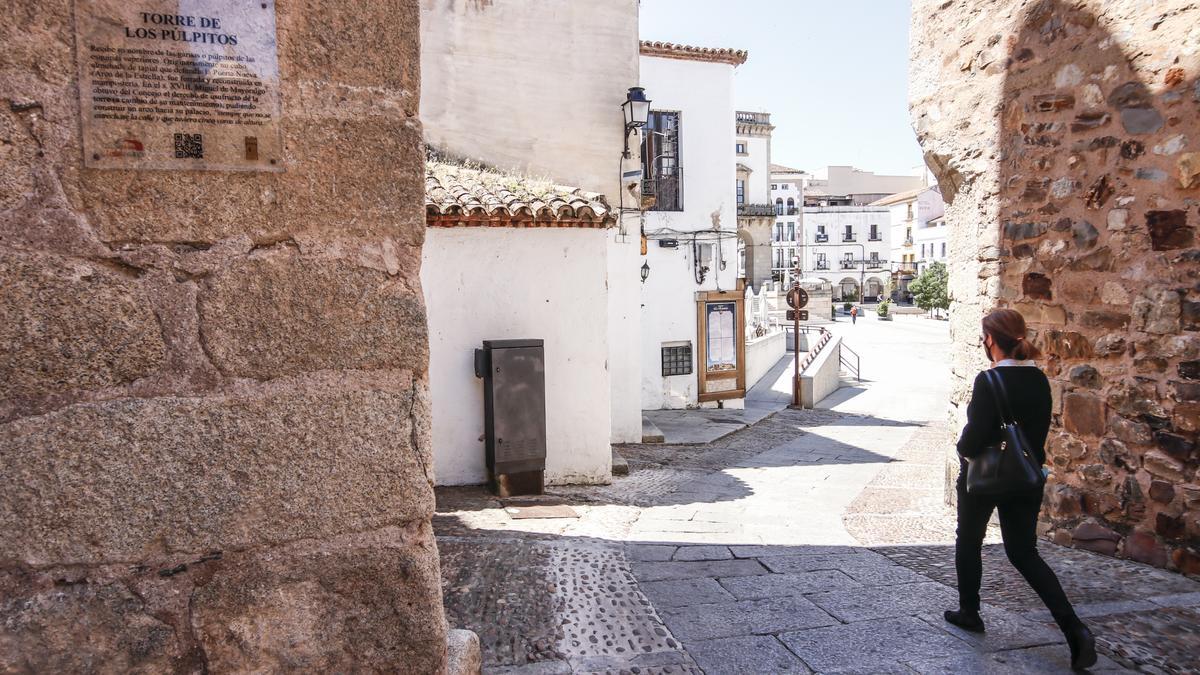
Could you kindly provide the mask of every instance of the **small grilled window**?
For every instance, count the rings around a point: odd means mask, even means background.
[[[692,345],[688,344],[676,346],[663,346],[661,351],[662,355],[662,376],[687,375],[692,374]]]

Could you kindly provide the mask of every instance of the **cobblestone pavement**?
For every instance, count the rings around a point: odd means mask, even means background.
[[[941,621],[941,610],[954,606],[953,515],[939,499],[943,467],[938,457],[949,430],[927,421],[871,416],[885,396],[869,391],[829,410],[784,411],[711,444],[695,446],[629,446],[621,448],[632,471],[609,486],[554,488],[544,504],[569,504],[578,518],[512,519],[504,504],[480,488],[439,488],[436,524],[442,557],[446,609],[452,624],[474,629],[482,639],[487,673],[1029,673],[1068,672],[1068,650],[1040,603],[1007,562],[999,545],[985,548],[984,614],[989,630],[982,636],[959,631]],[[1060,573],[1066,589],[1099,636],[1103,657],[1093,672],[1196,672],[1200,647],[1200,583],[1161,570],[1043,543],[1044,556]]]

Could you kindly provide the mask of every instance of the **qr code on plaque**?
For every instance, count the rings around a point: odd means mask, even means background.
[[[174,142],[175,158],[182,159],[203,159],[204,157],[202,134],[174,133]]]

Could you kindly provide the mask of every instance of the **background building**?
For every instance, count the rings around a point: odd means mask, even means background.
[[[812,176],[804,171],[780,165],[771,164],[770,196],[774,209],[775,217],[771,232],[771,261],[772,279],[786,283],[792,282],[792,272],[798,252],[797,244],[802,238],[801,234],[803,227],[803,192],[807,182]]]
[[[769,113],[737,111],[735,115],[735,147],[736,175],[735,184],[739,241],[738,248],[738,276],[754,289],[759,289],[763,283],[772,279],[772,252],[770,244],[774,219],[770,188],[771,172],[770,154],[772,126]]]
[[[942,217],[946,209],[939,188],[935,185],[909,190],[888,196],[875,202],[874,206],[886,208],[889,213],[891,271],[894,283],[893,298],[902,301],[908,301],[908,283],[919,273],[921,259],[946,261],[946,229]]]
[[[832,283],[834,299],[850,301],[873,300],[882,293],[888,276],[889,232],[889,212],[887,208],[865,206],[804,207],[804,231],[797,247],[805,278],[818,278]]]
[[[733,99],[733,69],[745,61],[747,53],[730,49],[707,49],[656,42],[641,43],[641,83],[653,103],[642,146],[645,192],[653,196],[654,204],[644,215],[647,241],[646,262],[650,271],[642,293],[642,406],[647,409],[678,408],[726,399],[741,400],[745,394],[736,376],[743,365],[738,352],[743,340],[741,305],[743,298],[738,282],[735,133]]]
[[[921,273],[929,263],[940,262],[944,264],[948,263],[947,248],[947,234],[945,218],[942,214],[928,220],[924,226],[918,227],[914,233],[914,239],[913,248],[917,256],[916,261],[917,273]]]

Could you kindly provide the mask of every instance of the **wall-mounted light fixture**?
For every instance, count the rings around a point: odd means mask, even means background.
[[[626,101],[622,104],[625,126],[625,137],[623,157],[627,159],[631,157],[629,146],[629,136],[637,129],[646,125],[648,121],[649,111],[651,101],[646,98],[643,87],[631,87],[628,91]]]
[[[648,277],[650,273],[650,268],[646,260],[640,268],[640,274],[641,282],[644,284]]]

